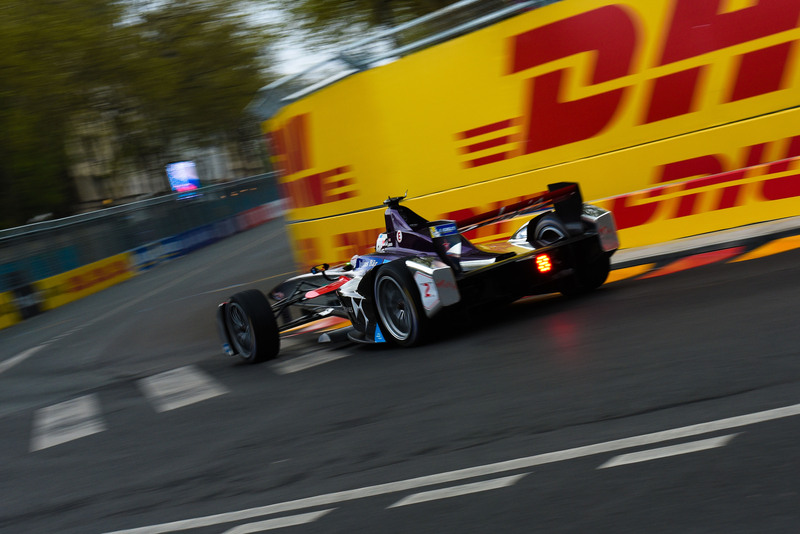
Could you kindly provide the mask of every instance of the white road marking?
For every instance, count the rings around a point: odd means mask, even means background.
[[[699,435],[800,415],[800,403],[789,406],[672,429],[558,451],[450,471],[398,481],[331,493],[231,512],[112,532],[106,534],[159,534],[204,527],[314,507],[320,507],[365,498],[412,490],[422,487],[436,485],[534,467],[547,464],[575,459]]]
[[[388,507],[392,508],[416,504],[430,501],[443,499],[498,489],[513,485],[519,480],[529,473],[524,473],[516,475],[495,479],[467,484],[446,488],[417,493],[403,498]]]
[[[729,435],[670,446],[627,454],[616,456],[598,467],[598,469],[608,468],[637,463],[679,455],[692,453],[725,446],[738,434],[731,434]]]
[[[0,363],[0,374],[15,366],[20,363],[21,363],[46,346],[46,343],[41,345],[31,348],[16,355],[11,358]]]
[[[69,330],[53,338],[47,342],[49,344],[60,340],[80,331],[84,329],[86,325],[80,325]]]
[[[227,389],[194,366],[186,366],[138,380],[138,385],[148,399],[153,405],[157,412],[164,412],[189,405],[227,393]]]
[[[253,534],[282,528],[310,523],[329,513],[336,508],[330,509],[274,519],[238,526],[228,530],[224,534]]]
[[[35,414],[34,419],[30,451],[34,452],[100,432],[106,429],[100,414],[100,406],[96,394],[91,394],[38,410]]]
[[[313,367],[324,364],[353,355],[352,353],[341,350],[335,350],[321,349],[312,353],[272,364],[272,370],[278,374],[283,375],[298,372]]]

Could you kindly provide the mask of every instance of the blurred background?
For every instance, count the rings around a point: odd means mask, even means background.
[[[0,293],[2,310],[3,326],[37,313],[52,293],[76,293],[58,279],[37,283],[131,250],[137,271],[232,234],[276,214],[258,209],[281,198],[261,122],[282,106],[286,96],[331,83],[332,79],[378,65],[543,2],[387,0],[364,1],[190,0],[104,0],[36,2],[0,0],[2,41],[0,88]],[[105,277],[85,274],[97,283]]]
[[[251,0],[158,1],[154,0],[99,0],[32,2],[20,0],[2,0],[0,75],[0,229],[77,214],[173,192],[164,169],[167,163],[194,160],[202,186],[261,174],[271,170],[257,121],[245,111],[259,89],[287,74],[298,74],[348,45],[454,3],[450,0],[289,1]],[[440,29],[428,25],[374,40],[390,47]],[[490,11],[507,5],[501,0],[472,3],[475,10]],[[318,72],[294,81],[295,85],[323,75]]]

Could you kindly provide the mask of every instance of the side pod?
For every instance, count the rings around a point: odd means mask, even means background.
[[[405,265],[410,271],[419,292],[422,304],[428,317],[432,317],[444,307],[460,302],[461,297],[453,270],[441,260],[430,257],[416,257],[405,260]]]

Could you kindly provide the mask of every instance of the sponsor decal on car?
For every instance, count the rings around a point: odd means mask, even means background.
[[[386,340],[383,335],[379,326],[380,325],[376,325],[375,331],[374,340],[377,343],[384,343],[387,341]]]
[[[440,301],[437,286],[432,276],[417,270],[414,274],[414,279],[418,287],[423,307],[427,310],[431,310],[437,307],[440,303]]]
[[[361,256],[356,259],[355,269],[359,271],[367,271],[379,265],[389,262],[391,260],[384,258],[377,258],[369,256]]]
[[[456,223],[452,221],[449,222],[435,225],[430,228],[430,233],[432,238],[437,238],[454,235],[458,235],[458,229]]]

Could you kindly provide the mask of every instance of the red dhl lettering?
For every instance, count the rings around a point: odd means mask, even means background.
[[[305,176],[290,181],[283,181],[284,196],[289,199],[291,208],[302,208],[315,206],[356,197],[358,193],[355,187],[356,181],[352,176],[342,176],[352,171],[349,166],[342,166],[337,168]],[[275,163],[284,180],[288,180],[288,176],[303,173],[313,167],[310,151],[309,114],[301,114],[288,119],[283,126],[265,135]]]
[[[349,261],[354,255],[366,254],[374,247],[378,235],[386,230],[380,228],[347,232],[332,235],[328,238],[334,249],[334,253],[326,259],[322,257],[320,242],[318,238],[305,238],[295,240],[296,248],[296,256],[301,266],[305,267],[325,262]]]
[[[325,172],[314,174],[291,181],[282,183],[285,195],[290,201],[291,207],[296,208],[310,207],[355,197],[359,194],[355,188],[355,179],[351,176],[342,176],[350,172],[349,167],[342,167]]]
[[[70,277],[68,282],[69,292],[80,292],[129,272],[127,265],[123,260],[118,260],[103,266],[99,266],[81,273],[76,274]]]
[[[520,132],[513,117],[455,134],[460,150],[471,157],[463,162],[468,169],[593,138],[610,129],[625,107],[634,102],[632,84],[602,92],[593,91],[593,87],[635,74],[636,60],[645,50],[647,27],[633,9],[626,5],[608,5],[511,36],[511,59],[507,74],[515,74],[582,53],[590,63],[588,84],[580,90],[596,93],[583,98],[568,100],[570,78],[566,68],[536,74],[527,80],[523,101],[524,115]],[[701,83],[715,65],[710,61],[698,65],[694,58],[797,28],[800,4],[795,0],[760,0],[746,7],[731,9],[728,0],[674,0],[668,4],[670,16],[656,39],[661,52],[649,69],[687,62],[694,64],[676,72],[661,74],[662,69],[654,70],[643,83],[637,126],[649,124],[699,111]],[[795,39],[787,33],[785,41],[734,56],[719,68],[730,71],[728,84],[717,98],[716,105],[722,105],[786,89],[791,78],[787,74]],[[474,142],[472,138],[497,131],[497,137]],[[524,140],[519,142],[514,134],[521,134]]]
[[[371,229],[337,234],[333,236],[333,241],[337,258],[349,260],[352,256],[368,253],[370,249],[374,249],[378,235],[386,230],[382,228]]]
[[[310,238],[295,239],[295,244],[296,258],[300,265],[304,267],[308,266],[317,265],[326,261],[321,258],[320,249],[318,243],[318,238]]]
[[[678,161],[665,165],[658,170],[657,183],[690,178],[683,182],[657,186],[648,190],[615,197],[610,201],[610,208],[614,215],[618,229],[625,229],[651,223],[661,215],[667,218],[680,218],[708,211],[723,210],[743,205],[747,199],[746,193],[756,201],[771,201],[800,197],[800,173],[791,172],[792,166],[800,160],[800,136],[791,139],[786,158],[778,161],[763,162],[766,144],[750,146],[745,155],[742,168],[724,171],[724,158],[720,155],[710,155]],[[708,209],[704,210],[701,198],[711,196]]]
[[[630,73],[633,55],[638,45],[637,24],[633,15],[620,6],[610,5],[534,29],[514,37],[512,74],[583,52],[596,52],[596,61],[591,83],[595,85],[625,76]],[[523,152],[528,154],[593,137],[607,126],[619,108],[626,87],[572,101],[562,101],[565,70],[561,69],[536,76],[529,80],[526,100],[528,104],[526,139]]]
[[[727,11],[722,8],[729,4],[728,0],[675,0],[673,13],[660,63],[662,65],[695,57],[700,55],[792,29],[796,26],[800,12],[800,4],[794,0],[759,0],[748,7]]]
[[[267,134],[267,143],[276,165],[284,177],[310,168],[310,148],[308,127],[309,117],[307,113],[289,118],[283,127]]]

